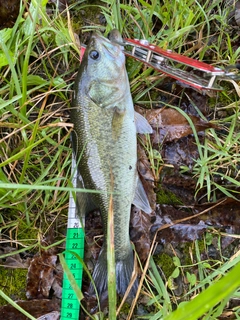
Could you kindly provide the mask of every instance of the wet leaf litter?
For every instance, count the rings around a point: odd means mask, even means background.
[[[51,235],[48,239],[42,240],[42,246],[43,250],[38,254],[34,255],[23,256],[19,254],[14,255],[11,259],[7,258],[5,262],[1,261],[1,264],[10,270],[13,269],[19,269],[26,270],[26,278],[23,284],[26,284],[25,291],[25,295],[28,300],[20,300],[16,301],[17,305],[24,310],[37,319],[44,320],[58,320],[60,313],[60,302],[62,290],[62,278],[63,274],[61,266],[57,260],[57,256],[54,249],[44,249],[45,246],[51,243],[47,241],[52,241]],[[30,318],[25,315],[14,306],[10,305],[0,307],[0,311],[3,319],[10,320],[26,320]],[[2,281],[3,286],[8,284],[3,282]],[[52,231],[48,234],[52,235]],[[7,254],[7,249],[4,250]]]

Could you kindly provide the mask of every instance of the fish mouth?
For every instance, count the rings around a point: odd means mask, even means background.
[[[94,32],[92,35],[91,40],[91,42],[94,47],[99,45],[103,46],[105,50],[107,50],[108,53],[115,58],[121,54],[123,54],[123,50],[121,46],[115,42],[111,41],[107,38],[102,35],[102,34],[98,32]]]

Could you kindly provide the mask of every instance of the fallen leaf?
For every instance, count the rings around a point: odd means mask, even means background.
[[[190,125],[187,119],[180,113],[177,110],[169,108],[159,108],[161,109],[147,110],[146,113],[146,118],[152,127],[154,132],[151,136],[152,141],[153,145],[157,145],[161,143],[176,140],[187,136],[193,133]],[[191,119],[195,127],[197,132],[205,130],[209,128],[215,128],[216,126],[212,123],[205,121],[198,117],[192,115],[188,115]]]
[[[41,255],[34,257],[30,263],[28,271],[27,280],[26,295],[28,299],[33,299],[48,298],[51,289],[55,279],[55,272],[56,268],[57,256],[47,252],[43,251]]]
[[[151,244],[150,233],[150,229],[154,220],[155,220],[155,213],[151,214],[147,214],[134,206],[133,207],[131,212],[130,225],[130,237],[132,241],[133,241],[137,252],[141,261],[143,262],[147,259],[149,252]]]
[[[238,26],[240,26],[240,1],[237,1],[235,5],[235,20]]]
[[[197,145],[194,136],[190,135],[189,135],[178,140],[163,144],[161,149],[161,155],[164,161],[164,163],[171,164],[177,167],[184,166],[188,167],[190,170],[195,164],[195,160],[199,158],[199,154]],[[204,137],[200,135],[199,139],[200,143],[203,141]]]
[[[60,318],[60,313],[56,311],[53,311],[53,312],[46,314],[36,319],[39,320],[59,320]]]
[[[157,236],[156,241],[163,244],[172,243],[179,243],[184,242],[195,241],[196,239],[200,239],[203,234],[207,229],[208,225],[199,219],[186,221],[182,223],[178,223],[165,229],[159,231]],[[177,220],[178,221],[185,218],[194,215],[191,212],[183,210],[179,210],[172,206],[168,205],[158,205],[156,212],[156,219],[155,223],[151,226],[151,231],[152,237],[157,230],[165,225],[172,224]]]
[[[0,256],[5,255],[9,253],[11,253],[11,255],[6,257],[6,258],[0,260],[1,265],[4,265],[4,267],[14,268],[18,268],[25,269],[29,267],[30,259],[30,257],[25,258],[27,259],[22,259],[19,253],[14,254],[14,251],[16,251],[16,249],[12,247],[8,246],[4,247],[5,246],[1,246],[0,251]]]
[[[43,300],[20,301],[15,302],[18,304],[18,305],[29,313],[36,318],[40,317],[49,313],[55,312],[59,312],[60,310],[60,301],[59,299],[51,300],[45,299],[41,299]],[[1,318],[5,320],[26,320],[30,319],[12,306],[10,305],[6,305],[1,307],[0,306],[0,310]]]
[[[193,241],[200,238],[209,226],[213,226],[218,230],[224,231],[226,234],[222,241],[222,249],[224,249],[237,238],[231,237],[232,234],[239,234],[240,228],[240,210],[239,201],[230,198],[226,198],[225,202],[208,211],[205,210],[214,204],[210,203],[200,205],[186,206],[182,206],[178,209],[171,205],[157,205],[156,210],[156,220],[152,225],[150,229],[150,233],[153,237],[157,230],[165,225],[171,224],[177,221],[178,223],[167,228],[159,231],[157,236],[156,241],[164,244],[167,243],[177,243]],[[204,211],[207,211],[198,217],[194,217],[194,215]],[[192,219],[185,220],[189,217]],[[183,222],[180,222],[182,218]]]

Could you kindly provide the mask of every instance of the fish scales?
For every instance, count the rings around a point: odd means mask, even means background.
[[[110,193],[113,192],[114,238],[117,292],[121,295],[125,293],[131,278],[134,266],[133,259],[133,253],[129,237],[129,225],[131,205],[134,201],[138,180],[136,164],[137,160],[137,145],[135,116],[129,83],[125,66],[125,57],[120,46],[98,34],[93,34],[87,47],[75,82],[74,95],[71,111],[71,120],[75,126],[72,137],[73,146],[78,164],[78,170],[81,177],[78,186],[88,189],[101,191],[101,193],[78,193],[78,200],[79,214],[84,215],[89,211],[95,208],[100,209],[103,225],[104,243],[93,273],[93,277],[99,296],[107,292],[107,260],[106,245],[107,225],[110,197]],[[131,297],[135,294],[137,287],[136,282],[131,291]],[[90,286],[90,293],[93,293],[93,286]]]

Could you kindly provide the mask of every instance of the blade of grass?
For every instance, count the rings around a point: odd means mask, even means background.
[[[230,296],[240,285],[240,276],[239,278],[240,270],[240,262],[226,275],[218,281],[210,286],[204,291],[191,301],[183,304],[180,304],[177,310],[165,318],[165,320],[186,320],[184,319],[192,320],[196,320],[200,317],[211,308],[212,308],[220,301]]]
[[[94,190],[69,187],[54,186],[44,185],[31,185],[27,184],[9,183],[1,183],[0,181],[0,188],[7,189],[13,189],[32,190],[51,190],[55,191],[56,190],[60,191],[79,192],[96,193],[100,193],[103,191]]]
[[[62,253],[59,254],[59,259],[61,264],[63,267],[64,272],[65,272],[70,283],[79,301],[81,301],[84,297],[81,290],[78,285],[69,267]]]

